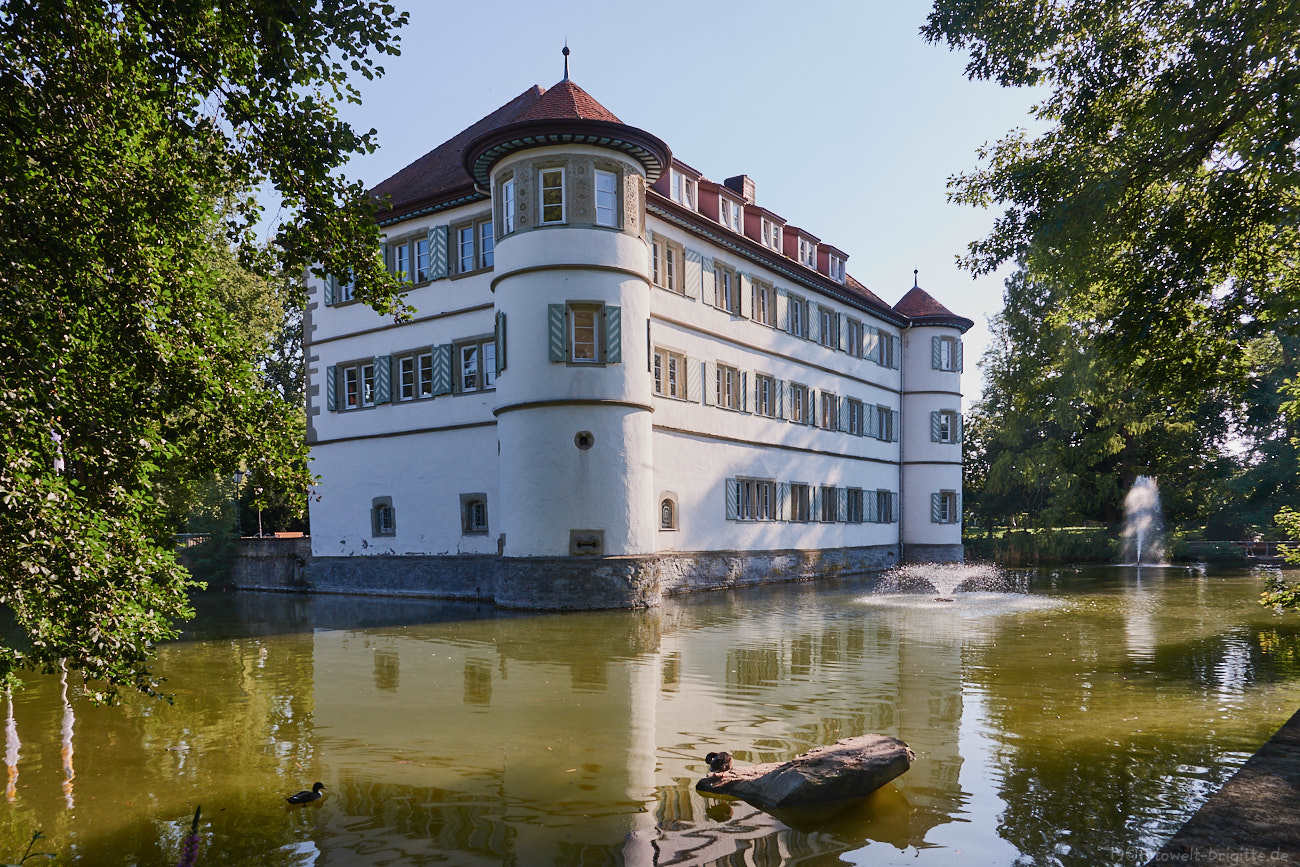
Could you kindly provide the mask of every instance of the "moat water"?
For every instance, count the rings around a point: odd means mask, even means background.
[[[673,601],[656,612],[508,616],[474,605],[262,594],[205,595],[184,639],[161,648],[157,665],[175,696],[174,706],[131,696],[115,709],[91,706],[77,683],[36,675],[14,697],[6,737],[7,801],[0,809],[0,860],[15,860],[35,828],[62,863],[175,865],[195,805],[202,805],[200,865],[599,864],[783,863],[1095,865],[1140,864],[1300,706],[1300,614],[1278,615],[1257,605],[1261,577],[1253,573],[1091,568],[1030,573],[1025,594],[956,593],[951,604],[920,596],[868,595],[855,583],[790,586]],[[913,769],[868,801],[831,821],[791,827],[744,804],[709,801],[693,792],[706,752],[726,748],[741,762],[783,760],[816,745],[871,731],[900,736],[917,752]],[[323,802],[291,809],[283,797],[319,779],[328,786]]]

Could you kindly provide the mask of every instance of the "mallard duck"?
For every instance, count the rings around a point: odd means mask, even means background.
[[[710,773],[721,773],[730,770],[732,766],[732,755],[728,752],[711,752],[706,755],[705,760],[710,769]]]
[[[310,791],[303,790],[287,797],[286,799],[288,803],[298,805],[313,802],[321,799],[323,796],[322,790],[326,787],[322,782],[315,782]]]

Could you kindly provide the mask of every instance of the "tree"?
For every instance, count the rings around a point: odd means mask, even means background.
[[[0,601],[21,636],[0,647],[0,677],[22,667],[51,668],[61,660],[102,684],[102,699],[126,684],[152,694],[160,687],[146,665],[154,643],[175,634],[175,621],[188,615],[188,579],[171,552],[176,515],[195,483],[243,466],[303,487],[300,408],[269,386],[230,300],[231,281],[315,272],[353,273],[357,295],[381,312],[404,313],[398,286],[379,261],[375,204],[339,170],[351,155],[374,149],[375,131],[359,133],[338,118],[338,104],[359,99],[348,77],[382,75],[372,55],[397,54],[396,30],[406,19],[386,3],[352,0],[157,4],[130,0],[0,0],[0,238],[0,344],[0,424],[6,432],[0,468]],[[254,226],[261,215],[254,193],[268,187],[280,195],[284,214],[268,245],[255,243]]]

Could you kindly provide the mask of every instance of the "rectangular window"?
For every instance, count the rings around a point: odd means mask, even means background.
[[[945,336],[933,338],[932,368],[947,371],[956,371],[960,369],[960,352],[959,348],[960,342],[957,338]]]
[[[758,414],[769,417],[776,417],[776,380],[769,375],[755,374],[755,410]]]
[[[818,312],[820,319],[820,341],[822,345],[834,349],[839,349],[839,316],[835,311],[819,305]]]
[[[421,397],[430,397],[433,395],[432,388],[433,370],[432,353],[425,353],[418,356],[418,395]]]
[[[426,238],[414,241],[415,282],[421,283],[430,279],[430,241]]]
[[[490,337],[456,344],[455,358],[457,369],[455,374],[458,394],[484,390],[493,387],[495,380],[495,339]]]
[[[715,264],[715,306],[735,315],[739,310],[739,285],[738,274],[725,265]]]
[[[595,208],[597,225],[611,227],[617,226],[618,222],[617,191],[617,176],[612,172],[601,170],[595,170]]]
[[[332,305],[337,305],[352,301],[354,298],[355,284],[350,274],[345,277],[334,278],[326,276],[326,280],[334,280],[334,288]]]
[[[957,495],[955,491],[941,491],[932,496],[932,522],[939,523],[957,523],[959,519],[958,510]]]
[[[848,432],[853,435],[861,436],[864,432],[864,406],[861,401],[853,398],[846,399],[847,415],[848,415],[847,422]]]
[[[839,396],[822,391],[820,395],[821,404],[820,425],[824,430],[838,430],[839,422],[838,413]]]
[[[807,423],[808,400],[809,396],[807,386],[791,383],[789,387],[790,409],[790,417],[793,422],[803,424]]]
[[[515,231],[515,182],[513,176],[502,183],[501,192],[501,236]]]
[[[361,406],[374,406],[375,369],[373,363],[369,363],[361,365]]]
[[[569,310],[569,360],[575,363],[598,363],[600,359],[600,341],[602,309],[599,305],[570,305]]]
[[[544,224],[556,224],[565,222],[566,216],[564,190],[564,168],[552,168],[539,171],[539,181],[541,214],[539,223]]]
[[[876,521],[880,523],[893,523],[896,519],[893,510],[895,498],[892,492],[887,490],[879,490],[874,493],[876,500]]]
[[[882,367],[889,368],[893,368],[896,366],[895,357],[895,338],[885,332],[881,331],[878,335],[879,345],[879,362]]]
[[[768,521],[776,519],[776,486],[774,481],[751,479],[736,479],[738,504],[737,513],[738,520],[747,521]]]
[[[788,308],[790,327],[790,333],[795,336],[804,337],[807,332],[805,299],[790,296],[788,304]]]
[[[717,406],[735,410],[741,409],[741,378],[739,369],[719,363],[716,367],[716,382]]]
[[[809,485],[801,483],[790,483],[790,490],[790,520],[794,522],[807,522],[811,520],[811,491]]]
[[[773,250],[781,251],[782,247],[782,230],[780,225],[764,217],[761,222],[761,239],[763,244]]]
[[[847,350],[850,355],[860,358],[863,356],[863,323],[849,317],[846,321],[846,338]]]
[[[944,443],[952,443],[956,441],[956,434],[957,426],[955,413],[947,411],[941,411],[937,413],[937,430],[938,436],[937,441]]]
[[[829,276],[834,280],[840,283],[845,283],[845,268],[843,259],[833,254],[828,256],[828,266]]]
[[[820,491],[820,501],[821,511],[820,520],[823,522],[835,522],[839,520],[838,511],[838,488],[831,486],[821,486]]]
[[[695,181],[676,169],[672,169],[670,181],[671,198],[676,202],[694,210],[696,206],[695,189]]]
[[[862,489],[858,488],[848,488],[846,498],[846,507],[847,513],[844,517],[845,521],[852,523],[862,523],[864,519],[864,493]]]
[[[402,243],[395,248],[394,257],[394,272],[402,282],[411,282],[413,277],[410,259],[410,247],[408,243]]]
[[[686,360],[683,355],[660,348],[655,348],[653,362],[654,394],[680,399],[686,399]]]
[[[723,196],[719,196],[719,221],[726,227],[737,232],[741,232],[741,208],[740,204]]]
[[[679,294],[685,294],[684,264],[685,259],[683,246],[655,234],[652,240],[652,282],[657,286]]]
[[[487,220],[478,224],[479,228],[479,267],[484,269],[493,267],[495,238],[494,233],[493,221]]]
[[[481,493],[460,495],[461,504],[462,534],[484,534],[488,532],[488,517],[486,501],[486,495]]]
[[[456,228],[458,260],[458,272],[467,273],[475,270],[475,235],[473,223]]]
[[[800,237],[798,243],[798,247],[799,261],[806,266],[815,270],[816,268],[816,244],[810,240]]]
[[[416,367],[417,361],[415,356],[409,356],[399,359],[399,387],[398,396],[400,401],[406,401],[414,399],[416,395]]]
[[[344,405],[346,409],[354,409],[360,406],[359,368],[352,366],[344,369],[343,373],[345,398]]]
[[[386,498],[378,498],[372,507],[373,536],[395,536],[395,517],[392,505]]]
[[[891,408],[877,405],[875,409],[877,413],[877,438],[883,441],[889,442],[894,440],[894,434],[895,414]]]
[[[776,326],[776,298],[775,287],[770,284],[757,280],[752,280],[753,291],[752,308],[752,317],[754,321],[770,326]]]

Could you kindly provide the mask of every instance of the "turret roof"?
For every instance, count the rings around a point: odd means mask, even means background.
[[[916,284],[893,307],[894,311],[914,320],[936,324],[952,324],[964,331],[973,326],[973,321],[955,314]]]
[[[518,120],[522,121],[543,120],[568,120],[577,119],[602,120],[617,123],[623,122],[574,82],[568,79],[564,79],[549,89],[543,92],[541,96]]]

